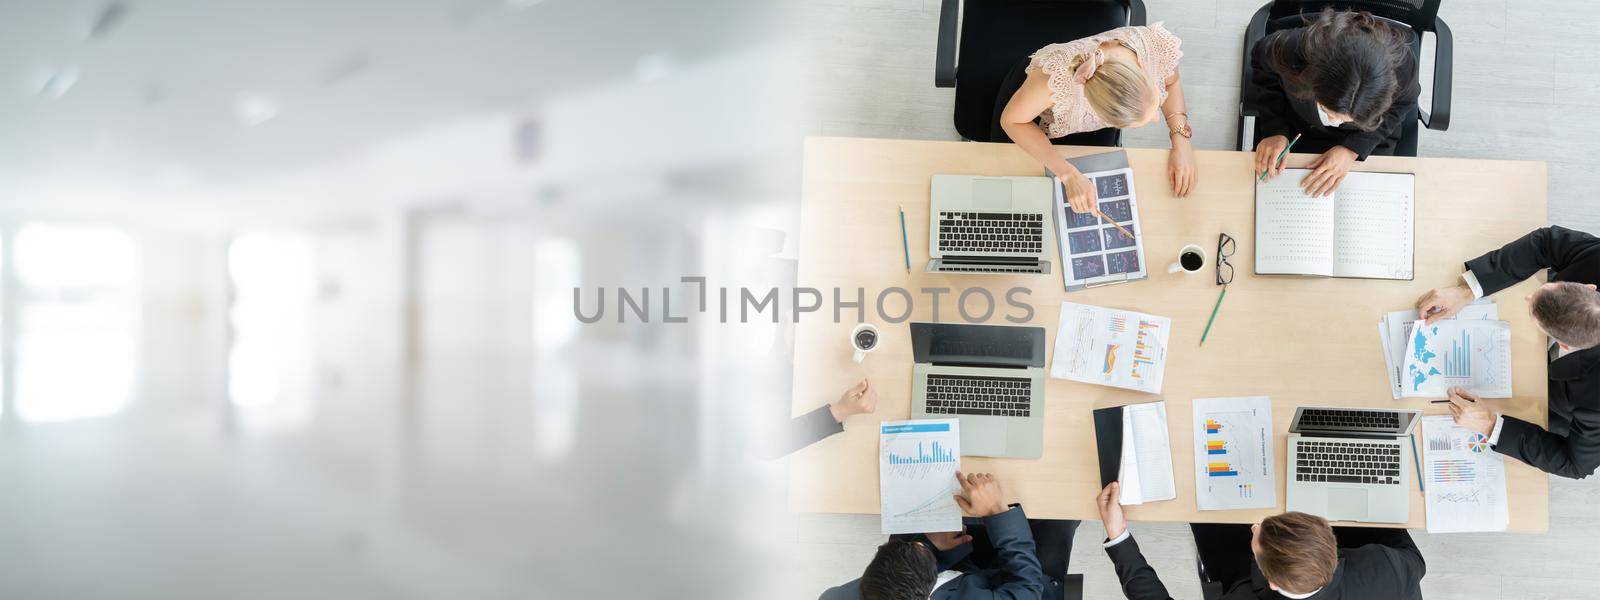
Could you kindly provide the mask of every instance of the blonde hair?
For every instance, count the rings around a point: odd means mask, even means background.
[[[1105,60],[1083,86],[1085,97],[1092,110],[1110,125],[1119,128],[1129,127],[1144,119],[1155,101],[1154,87],[1149,76],[1135,64],[1120,58],[1107,56]],[[1071,65],[1075,69],[1086,58],[1079,58]]]

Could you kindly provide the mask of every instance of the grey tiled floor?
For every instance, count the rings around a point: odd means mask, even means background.
[[[1440,14],[1455,33],[1455,78],[1452,127],[1446,132],[1424,131],[1420,152],[1425,156],[1515,158],[1549,162],[1549,218],[1554,224],[1600,232],[1600,204],[1590,200],[1600,181],[1600,161],[1587,152],[1587,139],[1600,125],[1600,60],[1600,4],[1580,1],[1446,0]],[[922,139],[959,139],[951,124],[952,91],[931,86],[938,0],[811,0],[802,14],[811,46],[809,131],[814,134]],[[1550,533],[1543,535],[1478,534],[1442,536],[1414,533],[1428,560],[1429,573],[1422,583],[1427,598],[1600,598],[1600,554],[1591,549],[1600,535],[1600,481],[1552,479],[1550,485]],[[1261,0],[1146,0],[1151,21],[1162,21],[1184,40],[1182,72],[1199,149],[1232,149],[1243,26]],[[790,598],[812,598],[824,587],[856,577],[882,539],[875,516],[794,515],[785,535],[793,541],[794,555],[786,584]],[[1184,524],[1135,523],[1132,530],[1177,598],[1199,597],[1192,572],[1194,549]],[[1088,598],[1121,598],[1110,564],[1097,545],[1102,533],[1098,522],[1085,522],[1077,537],[1071,571],[1085,574]],[[1127,133],[1124,144],[1136,147],[1166,147],[1166,133],[1158,126]]]

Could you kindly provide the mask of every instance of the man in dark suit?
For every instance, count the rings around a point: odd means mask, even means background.
[[[1428,292],[1417,303],[1417,311],[1431,322],[1453,315],[1476,299],[1502,290],[1549,268],[1549,280],[1526,299],[1535,325],[1552,340],[1548,373],[1548,431],[1518,418],[1502,416],[1469,392],[1451,390],[1452,412],[1458,425],[1487,435],[1494,450],[1552,474],[1573,478],[1588,477],[1600,464],[1600,347],[1600,296],[1595,284],[1600,282],[1600,238],[1557,226],[1540,229],[1466,263],[1461,284]]]
[[[1363,600],[1377,598],[1403,600],[1420,597],[1420,581],[1425,572],[1424,559],[1404,529],[1358,528],[1332,529],[1324,519],[1303,513],[1290,512],[1268,517],[1253,526],[1192,524],[1197,549],[1208,578],[1221,586],[1223,600],[1268,599]],[[1170,595],[1129,534],[1119,501],[1119,484],[1111,483],[1097,498],[1107,537],[1105,547],[1129,600],[1170,600]]]
[[[793,417],[769,440],[766,452],[769,458],[778,458],[792,453],[844,430],[844,421],[854,415],[874,413],[879,398],[869,380],[864,378],[846,391],[833,403],[819,407],[799,417]]]
[[[964,475],[956,473],[963,493],[955,498],[964,512],[978,520],[967,523],[966,531],[891,537],[878,551],[861,578],[825,591],[820,600],[1025,599],[1061,599],[1071,544],[1078,521],[1028,520],[1019,504],[1006,505],[1000,484],[989,474]]]

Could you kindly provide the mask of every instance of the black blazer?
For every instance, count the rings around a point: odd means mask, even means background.
[[[1517,418],[1505,416],[1496,450],[1551,474],[1577,479],[1589,476],[1600,466],[1600,367],[1600,347],[1576,351],[1549,364],[1548,408],[1555,417],[1563,418],[1571,424],[1565,435],[1559,435]],[[1545,269],[1550,269],[1549,280],[1600,285],[1600,240],[1589,234],[1555,226],[1538,230],[1464,264],[1477,279],[1486,296],[1511,286]]]
[[[1391,106],[1384,115],[1378,129],[1363,132],[1348,122],[1335,129],[1321,125],[1314,100],[1294,98],[1285,91],[1281,76],[1271,68],[1266,49],[1267,38],[1262,38],[1252,50],[1251,80],[1257,92],[1254,105],[1259,111],[1255,124],[1258,140],[1275,135],[1283,135],[1292,139],[1298,132],[1306,138],[1327,140],[1329,145],[1340,145],[1354,151],[1362,161],[1382,146],[1391,152],[1406,120],[1415,117],[1421,90],[1416,60],[1407,44],[1407,58],[1396,72],[1398,83]],[[1284,29],[1269,36],[1288,35],[1290,47],[1298,47],[1305,28]],[[1414,36],[1410,29],[1397,29],[1405,35]]]
[[[939,569],[962,571],[962,576],[934,590],[931,600],[959,600],[1040,599],[1046,588],[1046,576],[1037,557],[1034,539],[1027,520],[1020,505],[1014,505],[1005,512],[982,519],[991,543],[997,552],[996,565],[978,565],[970,558],[971,546],[967,544],[945,552],[935,551]],[[858,579],[825,591],[819,600],[857,600],[860,596]]]
[[[1380,599],[1404,600],[1420,598],[1420,581],[1425,573],[1425,563],[1419,550],[1404,529],[1393,529],[1381,542],[1354,548],[1340,548],[1339,561],[1332,582],[1311,596],[1310,600],[1361,600]],[[1144,559],[1135,540],[1131,537],[1106,549],[1128,600],[1172,600],[1170,596],[1154,570]],[[1249,580],[1236,582],[1231,589],[1224,590],[1220,600],[1244,600],[1253,599],[1274,600],[1286,598],[1271,588],[1252,559]]]
[[[844,427],[841,423],[835,420],[828,403],[801,416],[792,418],[771,438],[766,441],[764,450],[767,458],[781,458],[842,431]]]

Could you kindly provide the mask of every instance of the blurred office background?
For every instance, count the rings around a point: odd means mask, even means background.
[[[799,135],[791,126],[794,51],[781,5],[733,0],[370,0],[245,2],[229,0],[0,0],[0,598],[448,598],[757,597],[775,569],[772,526],[781,473],[752,453],[753,424],[789,410],[779,327],[723,325],[703,317],[679,324],[618,322],[614,304],[603,321],[586,326],[573,317],[573,288],[628,287],[673,288],[675,313],[696,293],[680,276],[706,276],[711,286],[769,286],[792,280],[792,248],[781,232],[793,218]]]

